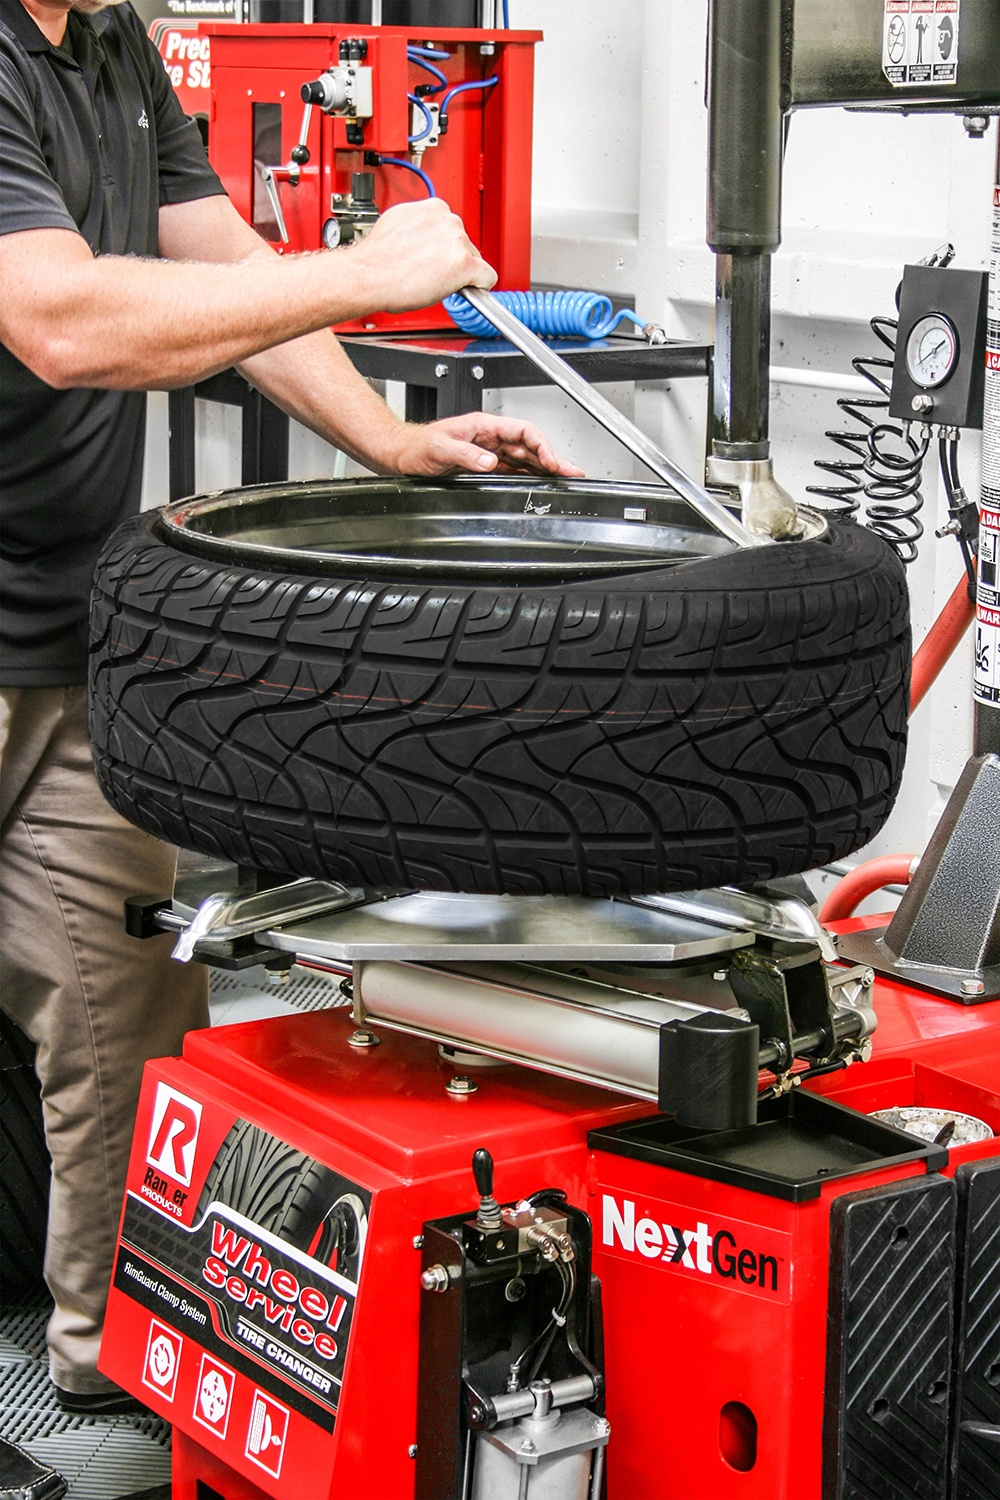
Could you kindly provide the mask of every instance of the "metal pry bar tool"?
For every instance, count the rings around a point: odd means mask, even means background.
[[[473,287],[464,287],[461,293],[500,333],[657,476],[670,485],[716,530],[740,547],[754,547],[770,543],[770,538],[755,535],[715,497],[671,461],[646,435],[624,416],[551,348],[487,292]]]

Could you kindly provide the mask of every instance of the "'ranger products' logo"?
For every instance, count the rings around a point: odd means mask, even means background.
[[[676,1271],[725,1287],[734,1288],[786,1304],[790,1299],[790,1237],[784,1233],[730,1219],[700,1218],[691,1209],[649,1199],[636,1202],[604,1190],[601,1195],[601,1244],[606,1253]]]

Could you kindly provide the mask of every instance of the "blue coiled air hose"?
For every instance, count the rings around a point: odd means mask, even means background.
[[[629,321],[641,329],[645,327],[644,320],[628,309],[622,309],[615,315],[609,297],[594,292],[568,290],[543,292],[523,291],[506,291],[493,293],[497,300],[531,330],[542,336],[557,337],[601,338],[616,330],[622,322]],[[444,300],[445,310],[462,331],[476,338],[500,338],[493,325],[460,294],[455,294]]]

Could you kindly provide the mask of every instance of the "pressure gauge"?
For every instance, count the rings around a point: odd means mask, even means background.
[[[333,216],[325,221],[322,227],[322,238],[325,248],[331,250],[351,243],[355,236],[355,228],[352,222],[344,217]]]
[[[952,374],[958,355],[958,341],[956,331],[949,319],[937,312],[920,317],[912,326],[906,345],[906,367],[911,380],[924,389],[940,386]]]

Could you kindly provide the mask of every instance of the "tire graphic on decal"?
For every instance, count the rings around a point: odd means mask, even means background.
[[[247,1121],[239,1120],[230,1129],[207,1176],[199,1200],[196,1218],[200,1218],[212,1202],[225,1204],[261,1228],[355,1282],[359,1279],[367,1231],[367,1208],[359,1193],[338,1193],[344,1180],[330,1169]]]

